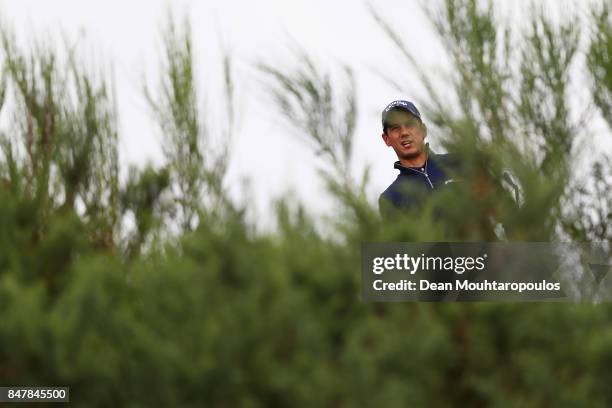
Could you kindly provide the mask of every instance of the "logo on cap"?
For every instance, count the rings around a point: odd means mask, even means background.
[[[415,116],[420,120],[422,120],[421,115],[417,108],[412,102],[404,100],[397,100],[388,104],[385,108],[382,113],[382,119],[383,127],[386,121],[387,115],[391,110],[396,109],[400,109],[406,111],[411,114]]]

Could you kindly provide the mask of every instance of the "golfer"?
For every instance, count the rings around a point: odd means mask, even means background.
[[[427,128],[418,109],[412,102],[405,100],[396,100],[387,105],[382,112],[383,142],[395,151],[398,159],[393,167],[400,171],[396,179],[380,196],[379,203],[381,214],[386,217],[390,215],[396,210],[417,209],[421,208],[428,196],[438,191],[453,180],[448,171],[457,167],[455,158],[449,154],[435,154],[429,150],[428,145],[424,143],[427,136]]]

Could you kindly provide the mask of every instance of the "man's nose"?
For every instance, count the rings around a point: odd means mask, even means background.
[[[401,125],[401,131],[402,135],[411,135],[411,127],[403,125]]]

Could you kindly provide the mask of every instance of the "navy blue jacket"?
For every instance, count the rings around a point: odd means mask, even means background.
[[[449,154],[441,154],[437,155],[429,151],[428,158],[424,167],[418,168],[410,168],[402,166],[399,161],[395,162],[394,168],[398,169],[400,172],[395,181],[380,195],[379,202],[380,211],[383,216],[388,216],[395,209],[418,209],[422,207],[425,200],[429,196],[442,188],[447,184],[454,181],[453,177],[458,167],[456,156]]]

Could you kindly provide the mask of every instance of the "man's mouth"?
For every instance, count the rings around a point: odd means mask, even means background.
[[[412,142],[410,141],[402,141],[401,144],[403,147],[410,147],[412,144]]]

